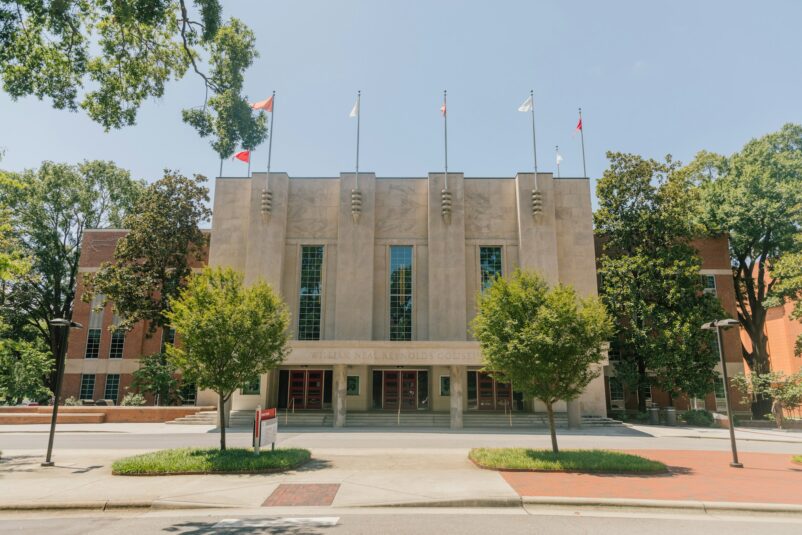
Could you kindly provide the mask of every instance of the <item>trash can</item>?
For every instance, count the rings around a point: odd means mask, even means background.
[[[673,407],[665,407],[665,421],[667,426],[676,426],[677,422],[676,409]]]
[[[659,407],[653,406],[648,409],[649,417],[649,423],[652,425],[659,425]]]

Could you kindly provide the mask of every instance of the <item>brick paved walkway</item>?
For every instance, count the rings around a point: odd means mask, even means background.
[[[331,505],[339,489],[340,484],[280,484],[267,499],[262,506],[327,506]]]
[[[553,496],[715,501],[802,504],[802,466],[791,462],[791,455],[783,454],[749,453],[739,454],[739,459],[744,465],[744,469],[730,468],[731,453],[727,452],[659,450],[632,450],[628,452],[663,462],[669,466],[670,474],[644,476],[634,475],[600,475],[558,473],[502,472],[502,476],[520,496]]]

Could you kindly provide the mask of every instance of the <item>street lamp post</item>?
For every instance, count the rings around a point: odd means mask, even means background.
[[[730,403],[728,390],[729,381],[727,369],[724,357],[723,340],[721,330],[739,325],[739,321],[732,319],[716,320],[704,324],[701,328],[705,330],[715,331],[717,336],[719,351],[720,362],[722,370],[722,375],[724,383],[724,391],[725,403],[729,420],[729,425],[728,425],[730,437],[732,453],[732,458],[731,467],[742,468],[743,464],[739,462],[738,458],[734,428],[734,420]]]
[[[53,466],[54,464],[51,459],[60,397],[65,365],[64,360],[66,353],[69,332],[70,328],[83,328],[82,324],[65,319],[57,318],[50,321],[50,325],[56,328],[58,342],[56,356],[57,359],[56,382],[54,390],[54,400],[46,459],[41,466]]]

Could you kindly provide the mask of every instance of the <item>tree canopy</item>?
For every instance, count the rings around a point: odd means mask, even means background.
[[[20,338],[28,331],[35,331],[55,354],[57,335],[48,322],[55,318],[71,319],[82,240],[85,229],[119,226],[123,218],[131,209],[143,188],[142,183],[132,179],[127,171],[119,168],[111,162],[91,161],[75,165],[46,162],[38,169],[15,174],[7,172],[0,186],[0,204],[8,207],[9,238],[14,240],[21,254],[28,259],[30,269],[12,281],[4,281],[4,305],[2,314],[12,329],[11,337]]]
[[[250,287],[244,287],[242,275],[228,268],[205,268],[203,272],[192,276],[179,296],[170,300],[170,310],[165,314],[180,337],[180,344],[166,346],[169,357],[182,372],[185,379],[196,384],[200,389],[210,389],[218,394],[221,436],[221,449],[225,449],[225,404],[234,391],[280,364],[289,351],[287,347],[289,316],[287,308],[280,298],[266,283],[260,282]]]
[[[695,190],[680,166],[669,157],[663,163],[630,154],[609,153],[610,166],[598,183],[597,194],[599,206],[593,218],[602,247],[600,263],[601,295],[615,321],[620,360],[614,363],[615,373],[625,384],[639,392],[648,385],[658,386],[673,396],[683,393],[693,396],[702,396],[713,390],[718,353],[709,333],[699,328],[705,322],[725,316],[717,297],[704,293],[700,276],[701,262],[690,240],[702,236],[703,230],[687,213],[695,198]],[[639,409],[645,411],[645,399],[639,395]]]
[[[743,355],[752,373],[768,373],[770,368],[765,327],[767,309],[772,293],[781,289],[784,295],[792,295],[802,290],[802,280],[795,279],[799,285],[792,283],[793,270],[774,270],[780,258],[802,253],[802,242],[798,235],[802,226],[802,125],[786,124],[778,131],[750,141],[738,152],[728,157],[706,152],[700,152],[685,172],[700,185],[699,219],[710,231],[728,234],[738,310],[738,319],[751,341],[750,346],[743,346]]]
[[[115,310],[121,319],[116,328],[127,330],[140,321],[147,321],[149,334],[168,324],[166,314],[169,309],[171,299],[177,297],[192,271],[191,261],[201,259],[207,245],[207,237],[200,228],[201,223],[207,221],[211,213],[207,205],[209,199],[204,177],[199,175],[189,178],[173,171],[165,171],[163,178],[147,186],[130,213],[122,222],[128,233],[117,242],[113,261],[104,263],[95,275],[85,278],[87,289],[83,299],[89,300],[97,292],[113,303]]]
[[[162,97],[168,80],[182,78],[191,67],[206,90],[217,90],[216,81],[203,71],[202,59],[212,47],[223,24],[222,6],[220,0],[194,0],[191,4],[184,0],[135,0],[122,2],[114,0],[0,0],[0,72],[5,90],[14,98],[30,95],[50,99],[56,108],[73,110],[84,109],[90,118],[108,129],[134,124],[139,106],[148,99]]]
[[[540,400],[547,406],[553,451],[558,452],[553,410],[553,404],[560,400],[572,400],[580,396],[586,387],[600,372],[599,364],[604,358],[603,345],[612,334],[612,323],[602,302],[597,297],[579,298],[572,287],[559,285],[551,289],[539,275],[518,270],[509,278],[497,278],[478,298],[478,313],[472,322],[473,332],[480,345],[483,357],[484,369],[502,381],[511,383],[515,390]]]

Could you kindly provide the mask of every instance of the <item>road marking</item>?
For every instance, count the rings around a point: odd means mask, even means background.
[[[280,517],[282,518],[262,519],[223,519],[213,526],[213,528],[221,529],[226,528],[250,528],[273,527],[291,527],[296,526],[319,527],[329,527],[336,526],[340,517]]]

